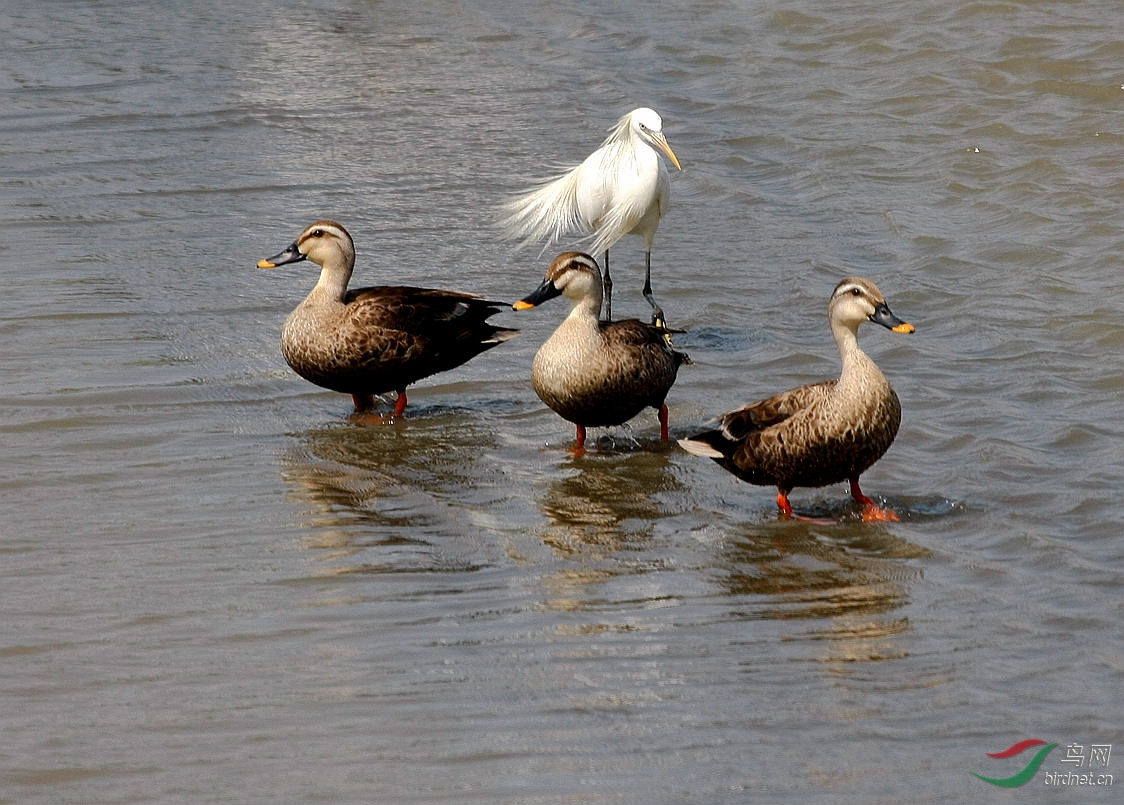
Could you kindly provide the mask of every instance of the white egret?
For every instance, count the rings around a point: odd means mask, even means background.
[[[517,197],[504,206],[509,215],[503,222],[505,238],[523,240],[521,245],[545,239],[552,242],[575,230],[594,237],[590,252],[604,255],[605,315],[610,321],[612,281],[609,270],[608,250],[625,235],[640,234],[645,240],[646,273],[643,294],[653,309],[653,322],[663,325],[663,312],[653,298],[650,279],[652,242],[661,217],[668,208],[670,183],[667,169],[655,149],[660,151],[680,170],[681,165],[662,132],[662,118],[651,108],[638,108],[621,117],[601,146],[575,168],[535,189]]]

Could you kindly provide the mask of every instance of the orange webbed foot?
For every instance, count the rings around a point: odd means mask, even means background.
[[[864,522],[901,522],[901,518],[891,509],[885,509],[873,504],[864,505],[862,517]]]
[[[875,501],[862,493],[857,478],[850,480],[850,488],[853,499],[863,506],[863,522],[901,522],[900,518],[893,510],[880,508]]]

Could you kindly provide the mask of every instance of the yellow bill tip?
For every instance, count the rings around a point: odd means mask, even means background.
[[[892,328],[893,332],[910,334],[908,333],[914,333],[916,328],[911,324],[907,322],[904,322]]]
[[[677,169],[682,170],[680,162],[665,137],[661,134],[657,134],[653,138],[659,148],[675,166]]]
[[[272,263],[267,259],[263,259],[258,262],[256,267],[266,269],[271,268],[275,268],[276,264]]]
[[[519,300],[512,305],[514,310],[526,310],[535,307],[535,305],[531,303],[524,300]]]

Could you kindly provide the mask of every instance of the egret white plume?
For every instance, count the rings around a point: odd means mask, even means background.
[[[663,134],[661,117],[651,108],[638,108],[620,118],[600,147],[575,168],[515,198],[504,207],[508,214],[502,223],[505,238],[521,241],[521,246],[545,240],[544,248],[569,234],[577,233],[594,238],[589,251],[603,255],[606,318],[611,319],[611,292],[613,284],[609,271],[608,250],[626,234],[636,234],[644,237],[646,266],[644,295],[653,309],[653,320],[662,323],[663,313],[654,300],[651,289],[651,247],[659,221],[669,206],[670,183],[667,169],[657,153],[657,148],[679,169],[680,163]]]

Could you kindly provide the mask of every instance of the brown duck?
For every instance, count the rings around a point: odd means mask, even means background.
[[[787,496],[794,487],[819,487],[848,480],[853,498],[864,507],[865,520],[898,520],[894,512],[881,509],[859,488],[859,476],[886,452],[897,434],[901,417],[900,401],[882,372],[857,344],[857,329],[868,320],[900,333],[913,333],[915,328],[893,315],[878,288],[869,280],[852,277],[839,282],[833,293],[828,308],[829,323],[843,362],[840,378],[802,386],[726,413],[718,419],[719,427],[679,441],[688,452],[710,458],[745,482],[778,486],[777,505],[786,517],[793,512]]]
[[[375,395],[397,391],[394,416],[401,416],[407,405],[406,387],[425,377],[457,367],[483,352],[516,335],[520,331],[490,325],[486,320],[507,304],[453,291],[403,286],[379,286],[347,290],[356,259],[353,241],[346,229],[337,222],[322,219],[308,226],[288,249],[256,264],[264,269],[308,259],[322,267],[318,283],[304,301],[288,317],[282,329],[281,344],[284,357],[294,372],[318,386],[352,395],[357,411],[372,409]]]
[[[599,321],[603,292],[600,270],[595,259],[586,253],[569,252],[559,255],[550,266],[540,287],[512,307],[521,311],[563,294],[573,303],[570,314],[536,353],[532,368],[532,387],[541,400],[560,416],[576,425],[576,453],[583,453],[587,427],[603,427],[623,424],[648,407],[657,408],[662,439],[668,439],[668,410],[664,400],[675,381],[679,366],[690,359],[669,346],[666,328],[631,319],[610,322]]]

